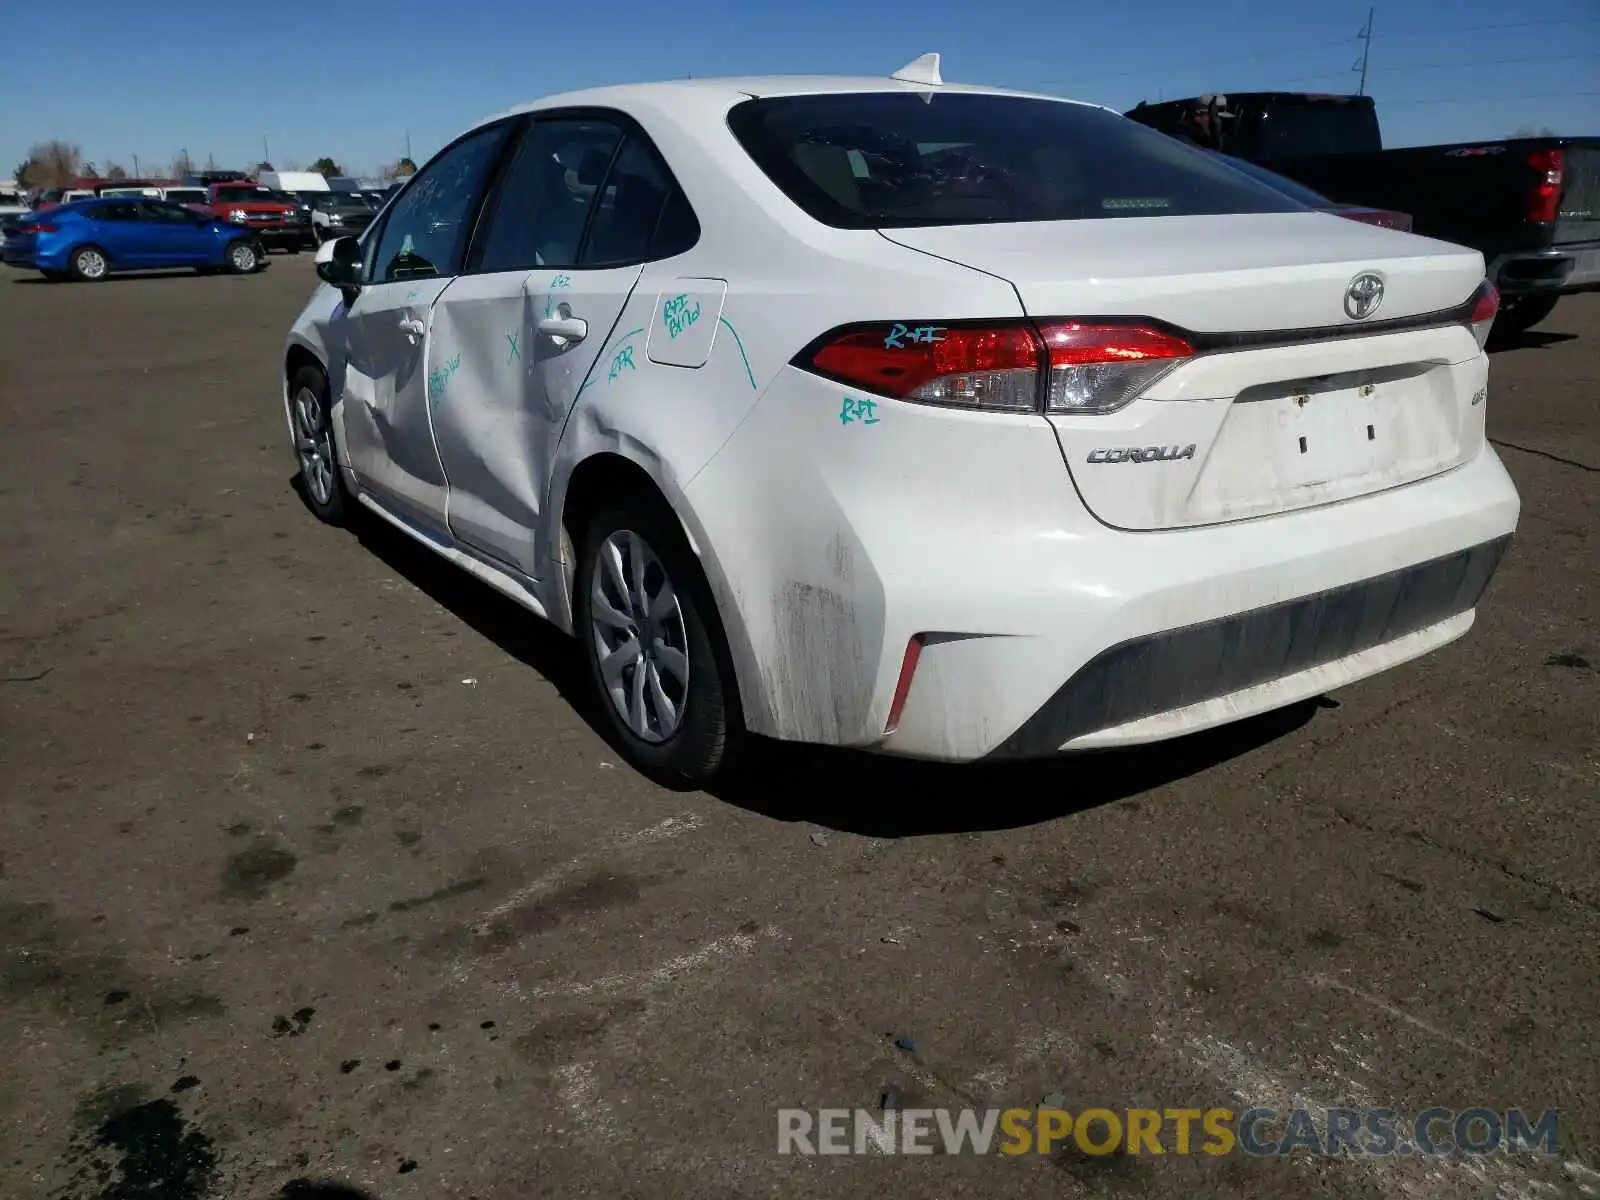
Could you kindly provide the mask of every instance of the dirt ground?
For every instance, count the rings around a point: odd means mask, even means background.
[[[1538,332],[1494,356],[1489,426],[1525,500],[1520,533],[1467,638],[1440,653],[1292,712],[1138,753],[993,769],[952,769],[796,749],[774,750],[757,779],[720,795],[662,792],[620,764],[590,723],[567,642],[393,534],[323,528],[297,498],[276,375],[283,332],[315,283],[308,257],[278,257],[256,278],[144,277],[73,286],[0,278],[0,834],[0,1196],[84,1200],[240,1198],[817,1197],[1600,1197],[1600,536],[1600,295],[1566,300]],[[1067,1108],[1319,1106],[1560,1109],[1560,1154],[1273,1160],[1236,1155],[804,1156],[777,1153],[779,1108],[1032,1106],[1056,1093]]]

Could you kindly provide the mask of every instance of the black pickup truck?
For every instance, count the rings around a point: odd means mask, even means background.
[[[1385,150],[1372,97],[1281,92],[1212,95],[1139,106],[1124,115],[1147,126],[1267,167],[1337,201],[1410,213],[1415,233],[1476,248],[1484,254],[1488,275],[1503,294],[1499,330],[1520,333],[1547,317],[1561,295],[1600,289],[1600,138],[1528,138]]]

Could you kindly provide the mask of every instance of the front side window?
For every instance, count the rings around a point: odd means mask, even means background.
[[[458,274],[480,197],[492,171],[510,125],[504,122],[475,132],[445,150],[423,168],[391,208],[378,239],[369,270],[374,283]]]
[[[868,92],[751,99],[732,108],[729,127],[746,151],[787,196],[815,219],[835,227],[863,229],[989,223],[1303,211],[1294,200],[1150,128],[1093,106],[1024,97],[965,93]]]
[[[604,179],[623,135],[617,125],[601,120],[561,119],[535,122],[529,130],[499,186],[488,215],[475,269],[484,273],[575,265],[592,201]]]

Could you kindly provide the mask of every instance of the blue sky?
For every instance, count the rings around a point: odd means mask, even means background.
[[[479,117],[552,92],[605,83],[695,75],[808,72],[886,75],[926,50],[942,52],[946,79],[1040,90],[1127,108],[1142,99],[1264,88],[1353,92],[1367,3],[1296,4],[1293,0],[1146,0],[1138,4],[1066,4],[1058,0],[924,0],[869,10],[860,0],[811,0],[786,6],[749,0],[617,0],[557,7],[524,0],[470,0],[454,3],[282,0],[269,4],[199,6],[167,0],[35,0],[8,24],[0,172],[7,177],[33,141],[61,137],[103,168],[109,160],[150,174],[184,147],[198,163],[247,168],[261,158],[263,136],[278,167],[328,154],[355,172],[371,171],[405,151],[407,132],[418,162]],[[1502,137],[1522,126],[1547,126],[1559,133],[1600,135],[1600,1],[1548,0],[1524,6],[1497,0],[1406,0],[1378,7],[1368,81],[1390,146]]]

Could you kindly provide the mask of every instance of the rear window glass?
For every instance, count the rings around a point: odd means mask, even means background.
[[[735,137],[777,186],[815,219],[836,227],[865,228],[1299,211],[1305,206],[1173,139],[1102,109],[1059,101],[968,93],[884,92],[781,97],[746,101],[732,109],[728,120]]]

